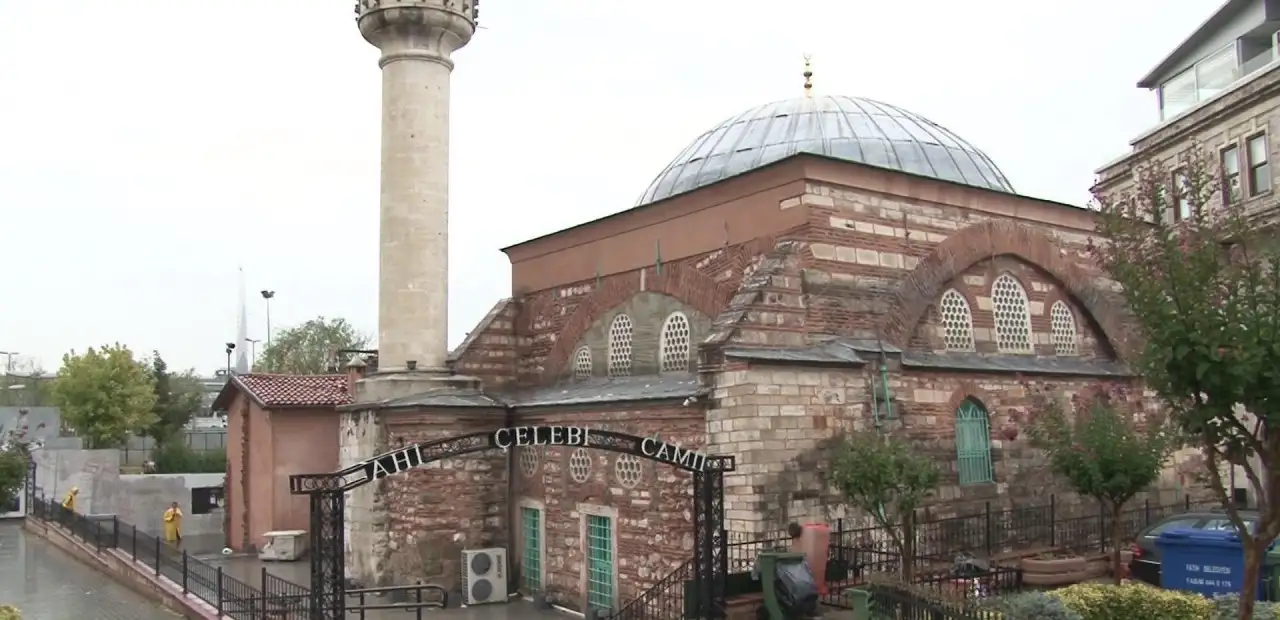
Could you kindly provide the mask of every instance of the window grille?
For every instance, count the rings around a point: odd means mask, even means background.
[[[939,312],[944,334],[944,341],[946,350],[960,351],[972,351],[975,347],[971,309],[966,299],[952,288],[943,294],[938,305]]]
[[[608,364],[608,376],[613,377],[630,376],[632,367],[632,357],[633,323],[627,315],[620,314],[616,317],[611,325],[609,333]]]
[[[1000,352],[1013,353],[1032,353],[1031,327],[1028,296],[1021,284],[1010,274],[1002,274],[992,284],[992,300],[996,331],[997,348]]]
[[[1062,356],[1073,356],[1079,354],[1078,336],[1076,322],[1072,312],[1063,301],[1058,301],[1053,304],[1050,311],[1051,325],[1051,339],[1057,355]]]
[[[666,320],[662,328],[660,339],[660,372],[688,371],[691,347],[691,328],[688,318],[682,313],[677,312],[670,315]]]
[[[955,421],[956,433],[957,465],[960,485],[967,485],[993,482],[994,475],[991,454],[989,415],[983,406],[971,399],[967,399],[957,408]]]
[[[580,379],[589,378],[592,374],[593,369],[591,352],[588,347],[584,346],[578,349],[574,356],[573,373],[575,378]]]

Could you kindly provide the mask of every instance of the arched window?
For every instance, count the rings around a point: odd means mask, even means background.
[[[957,466],[960,485],[967,485],[993,482],[993,467],[991,455],[990,430],[988,413],[982,405],[973,399],[965,399],[956,410],[955,428],[956,432]]]
[[[612,323],[609,331],[608,352],[608,376],[613,377],[629,376],[632,368],[632,354],[633,324],[630,318],[624,314],[619,314]]]
[[[662,328],[660,338],[660,372],[683,371],[688,371],[691,347],[691,330],[689,320],[683,313],[675,312],[667,318]]]
[[[573,369],[574,377],[580,379],[588,378],[592,375],[593,369],[591,352],[588,347],[584,346],[578,349],[574,356]]]
[[[940,318],[943,329],[944,341],[946,350],[959,351],[971,351],[975,349],[971,309],[966,299],[959,293],[953,289],[949,289],[941,297],[938,306]]]
[[[1079,354],[1078,334],[1075,318],[1069,307],[1062,301],[1057,301],[1052,305],[1050,313],[1051,323],[1051,339],[1057,355],[1062,356],[1074,356]]]
[[[993,312],[995,321],[997,348],[1000,352],[1011,353],[1028,353],[1033,352],[1028,297],[1024,288],[1014,277],[1008,274],[1002,274],[993,282],[992,289]]]

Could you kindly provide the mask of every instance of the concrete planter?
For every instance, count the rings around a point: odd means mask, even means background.
[[[1069,585],[1081,582],[1093,578],[1096,569],[1092,568],[1087,558],[1083,557],[1067,557],[1065,558],[1025,558],[1021,560],[1021,566],[1023,573],[1023,582],[1029,585],[1050,587]]]

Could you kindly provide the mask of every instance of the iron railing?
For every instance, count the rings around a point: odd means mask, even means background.
[[[1084,552],[1102,552],[1110,549],[1112,516],[1106,510],[1063,509],[1052,495],[1047,505],[995,511],[989,503],[979,513],[932,520],[917,520],[913,562],[915,586],[936,590],[950,598],[983,598],[1022,589],[1021,574],[1016,566],[993,565],[982,576],[970,579],[953,578],[949,573],[956,555],[963,552],[989,558],[1004,552],[1041,548],[1064,548]],[[845,608],[844,589],[868,585],[868,576],[879,573],[895,575],[901,572],[902,559],[888,532],[878,527],[849,528],[846,520],[838,519],[832,532],[824,581],[827,586],[824,604]],[[686,563],[607,617],[622,620],[671,620],[687,617],[688,583],[693,580],[691,561]],[[785,532],[752,534],[728,533],[728,597],[759,591],[759,584],[749,575],[760,552],[790,549],[790,538]],[[1132,541],[1140,531],[1163,518],[1200,508],[1209,509],[1219,504],[1196,502],[1185,496],[1182,502],[1162,506],[1146,501],[1121,513],[1123,540]]]
[[[876,585],[868,588],[870,595],[869,605],[872,618],[890,618],[898,620],[999,620],[1002,616],[996,612],[974,608],[965,604],[936,600],[918,595],[902,588]]]
[[[41,497],[35,499],[29,513],[32,517],[62,526],[73,535],[99,551],[115,549],[153,570],[156,577],[163,577],[180,587],[183,594],[190,594],[213,606],[220,615],[239,620],[307,620],[310,616],[310,593],[306,588],[276,577],[262,568],[260,588],[256,588],[224,572],[221,567],[214,567],[115,517],[85,515],[63,508],[59,503]]]

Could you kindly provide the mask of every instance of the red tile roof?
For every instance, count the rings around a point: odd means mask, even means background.
[[[344,375],[294,375],[272,374],[241,374],[235,376],[234,383],[265,408],[280,407],[329,407],[353,403],[353,396],[348,390],[348,378]]]

